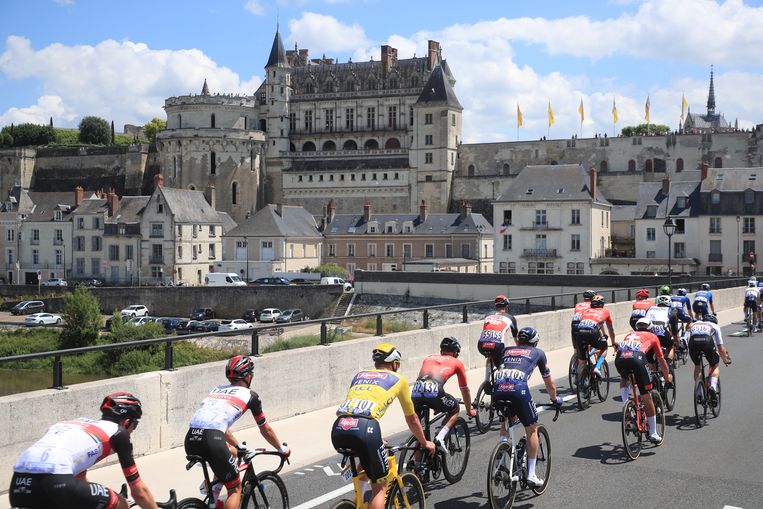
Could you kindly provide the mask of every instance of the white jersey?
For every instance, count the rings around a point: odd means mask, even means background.
[[[645,317],[652,321],[653,325],[662,326],[664,327],[668,325],[669,321],[669,312],[671,308],[667,307],[663,307],[653,306],[647,312]]]
[[[189,428],[216,429],[225,433],[229,428],[248,408],[252,410],[258,425],[264,424],[265,420],[258,395],[249,388],[232,385],[225,385],[214,388],[202,402],[190,421]]]
[[[46,474],[69,474],[78,475],[113,452],[110,439],[119,429],[118,423],[102,420],[81,419],[59,422],[50,427],[42,438],[23,452],[13,468],[14,472],[23,473]]]
[[[760,289],[756,287],[749,287],[745,289],[745,300],[756,300],[760,299]]]
[[[723,342],[721,329],[718,325],[711,322],[703,321],[697,321],[692,323],[688,329],[685,337],[689,340],[695,336],[706,336],[714,338],[716,345],[721,346]]]

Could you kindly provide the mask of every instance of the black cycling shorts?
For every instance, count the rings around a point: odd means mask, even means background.
[[[459,413],[459,404],[456,398],[447,393],[443,392],[435,397],[413,397],[412,400],[416,409],[417,414],[421,417],[430,409],[437,413],[442,412],[448,414]]]
[[[692,305],[692,310],[695,314],[702,314],[700,315],[708,314],[708,309],[709,307],[707,303],[701,302],[697,302],[695,301]]]
[[[529,388],[525,381],[513,380],[504,380],[494,385],[491,397],[493,404],[500,401],[507,401],[511,402],[513,412],[525,427],[536,423],[538,419],[537,410]]]
[[[603,350],[607,348],[607,339],[603,336],[602,336],[598,330],[586,329],[578,330],[577,337],[577,352],[579,360],[587,360],[589,345],[598,350]]]
[[[116,507],[119,500],[117,493],[102,485],[78,480],[71,474],[38,474],[18,473],[14,472],[9,489],[9,501],[11,506],[27,509],[112,509]]]
[[[577,320],[571,322],[571,338],[573,347],[576,348],[577,346],[577,335],[578,327],[580,322],[581,321]]]
[[[504,343],[496,341],[478,341],[478,350],[483,356],[492,359],[493,367],[497,367],[501,365],[505,347]]]
[[[689,355],[695,365],[699,365],[701,355],[704,355],[711,366],[715,366],[719,363],[720,359],[713,337],[702,335],[697,336],[691,336],[689,339]]]
[[[672,336],[666,329],[665,334],[657,335],[661,346],[665,352],[668,352],[675,347]]]
[[[652,387],[651,374],[644,354],[640,351],[624,350],[619,350],[615,360],[615,366],[621,377],[625,377],[631,374],[634,374],[635,382],[639,389],[639,393],[643,395],[651,391]]]
[[[381,431],[378,421],[363,417],[343,416],[337,418],[332,425],[331,438],[333,447],[339,452],[350,451],[358,456],[361,465],[365,471],[366,476],[374,483],[385,483],[389,470],[389,464],[387,456],[387,451],[383,443]]]
[[[750,309],[754,312],[758,310],[757,300],[753,299],[745,299],[744,302],[744,309]]]
[[[236,487],[240,483],[237,458],[231,452],[225,439],[225,433],[215,429],[190,428],[186,435],[184,445],[186,454],[200,456],[207,462],[217,478],[228,488]]]

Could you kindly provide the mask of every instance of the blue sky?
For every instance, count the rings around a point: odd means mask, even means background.
[[[717,109],[746,129],[763,121],[763,104],[758,95],[763,86],[763,0],[627,0],[522,2],[511,0],[498,1],[298,0],[175,0],[118,2],[99,0],[0,0],[0,125],[27,121],[46,122],[51,115],[58,126],[76,126],[84,115],[97,115],[122,124],[141,124],[155,116],[163,117],[164,98],[199,91],[206,77],[213,92],[251,94],[261,81],[277,20],[288,48],[297,43],[315,57],[325,54],[341,61],[379,59],[381,43],[397,47],[401,58],[424,54],[427,39],[438,40],[457,80],[456,92],[464,107],[464,141],[477,142],[535,139],[548,133],[553,138],[564,138],[581,131],[578,106],[582,98],[585,110],[582,136],[613,131],[611,108],[615,98],[620,119],[616,128],[643,122],[646,97],[651,97],[651,121],[677,128],[683,92],[693,112],[705,112],[710,64],[715,64]],[[549,133],[547,114],[549,100],[556,120]],[[521,108],[525,124],[517,133],[516,106]]]

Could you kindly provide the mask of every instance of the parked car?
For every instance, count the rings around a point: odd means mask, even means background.
[[[197,321],[190,327],[192,332],[213,332],[218,331],[220,323],[211,319],[206,321]]]
[[[225,320],[221,321],[218,330],[221,332],[225,331],[244,330],[249,330],[255,328],[252,324],[245,320],[241,319],[236,319],[232,320]]]
[[[60,315],[48,313],[35,313],[26,317],[24,322],[25,326],[30,327],[36,326],[57,325],[61,323],[62,319]]]
[[[294,278],[290,280],[290,284],[297,285],[316,285],[320,283],[319,279]]]
[[[67,282],[63,279],[59,278],[49,278],[41,283],[41,286],[59,287],[63,287],[67,286]]]
[[[286,309],[274,320],[279,323],[304,321],[306,318],[304,314],[301,309]]]
[[[167,333],[171,333],[175,331],[180,323],[184,321],[178,318],[162,317],[155,319],[156,323],[163,325]]]
[[[331,277],[322,277],[320,283],[322,285],[342,285],[344,292],[350,292],[354,291],[352,284],[339,277],[329,276]]]
[[[262,322],[275,322],[276,318],[281,314],[280,310],[276,308],[265,308],[260,312],[259,319]]]
[[[185,335],[193,333],[192,327],[199,322],[192,320],[182,320],[176,327],[175,331],[177,335]]]
[[[248,284],[252,286],[274,286],[289,285],[290,283],[288,279],[283,277],[262,277],[249,282]]]
[[[197,308],[193,310],[190,314],[190,319],[195,320],[201,320],[201,321],[215,318],[215,313],[213,309],[207,307],[205,308]]]
[[[246,286],[246,283],[242,280],[238,274],[232,273],[208,273],[205,277],[205,286]]]
[[[144,316],[139,317],[134,315],[126,324],[136,326],[141,326],[146,324],[155,322],[157,319],[156,317]]]
[[[102,281],[98,279],[88,279],[80,282],[81,285],[91,287],[98,287],[103,285]]]
[[[146,306],[142,305],[131,305],[126,308],[120,311],[120,314],[124,316],[146,316],[149,314]]]
[[[10,310],[13,315],[20,315],[25,314],[38,313],[44,311],[45,306],[44,302],[40,301],[21,301]]]
[[[256,309],[246,309],[242,317],[242,318],[248,322],[256,322],[259,318],[260,311]]]

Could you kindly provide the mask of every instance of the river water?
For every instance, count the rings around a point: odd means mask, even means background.
[[[0,370],[0,396],[20,393],[35,390],[49,388],[52,386],[52,368],[48,370]],[[72,374],[64,373],[63,378],[64,384],[67,385],[106,378],[106,375],[94,375]]]

